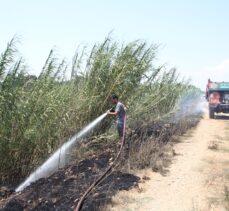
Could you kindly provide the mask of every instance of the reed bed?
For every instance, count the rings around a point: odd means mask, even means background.
[[[28,174],[64,142],[82,127],[110,108],[109,96],[113,93],[117,93],[123,103],[129,107],[128,114],[128,124],[130,128],[135,128],[150,124],[167,116],[175,110],[180,99],[184,96],[199,91],[186,81],[179,78],[175,69],[166,69],[163,65],[155,68],[154,63],[157,51],[157,45],[149,45],[143,41],[136,41],[128,43],[119,43],[108,37],[101,43],[96,44],[90,49],[84,48],[76,53],[70,66],[65,60],[60,60],[55,56],[55,52],[51,50],[39,76],[30,75],[23,58],[21,58],[16,46],[18,40],[13,38],[7,45],[0,58],[0,116],[1,120],[0,129],[0,184],[9,183],[17,183]],[[104,134],[111,126],[111,120],[107,118],[95,135]],[[70,77],[66,76],[70,69],[71,71]]]

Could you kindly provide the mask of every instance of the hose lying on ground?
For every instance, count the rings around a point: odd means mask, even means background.
[[[121,154],[121,152],[123,148],[125,140],[125,135],[126,121],[126,117],[125,115],[124,119],[123,134],[120,148],[114,161],[100,177],[88,188],[80,199],[78,203],[76,209],[75,207],[75,211],[80,211],[86,198],[90,192],[91,192],[94,187],[100,183],[111,170],[117,162]]]

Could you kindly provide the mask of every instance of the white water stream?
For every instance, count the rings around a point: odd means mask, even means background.
[[[65,143],[54,153],[39,167],[21,184],[17,187],[16,192],[22,191],[24,188],[28,186],[33,182],[41,178],[46,177],[50,175],[55,172],[58,168],[63,167],[66,163],[65,161],[66,155],[74,145],[75,143],[86,135],[99,123],[106,117],[107,113],[104,113],[92,122],[85,127],[79,132],[76,134]]]

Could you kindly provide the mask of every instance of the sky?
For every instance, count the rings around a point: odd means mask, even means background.
[[[191,83],[204,90],[208,77],[215,81],[229,81],[229,1],[225,0],[109,0],[19,0],[0,0],[0,52],[3,52],[6,47],[7,42],[15,35],[21,40],[17,47],[25,59],[31,74],[39,74],[45,61],[51,49],[55,49],[56,53],[59,58],[66,58],[70,63],[78,45],[91,45],[97,42],[102,42],[110,32],[113,38],[122,42],[128,42],[138,39],[147,41],[147,43],[159,45],[156,64],[166,64],[167,68],[176,67],[181,77],[190,78]]]

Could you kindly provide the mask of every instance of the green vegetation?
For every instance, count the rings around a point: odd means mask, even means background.
[[[151,123],[155,119],[159,120],[170,114],[176,107],[178,101],[187,91],[194,90],[186,81],[179,79],[175,69],[167,70],[163,66],[154,68],[154,60],[157,47],[153,45],[149,47],[145,42],[137,41],[121,45],[108,37],[103,43],[94,45],[90,51],[85,48],[74,56],[71,67],[67,66],[66,61],[58,61],[53,51],[51,51],[39,76],[28,75],[23,59],[18,58],[18,53],[15,46],[15,38],[10,41],[0,58],[0,116],[1,120],[0,129],[0,183],[17,182],[26,176],[51,153],[78,130],[95,118],[106,111],[110,107],[109,96],[113,93],[117,93],[122,101],[129,106],[129,127],[134,128]],[[108,117],[96,135],[104,133],[110,126]],[[71,76],[66,79],[66,70],[71,68]]]

